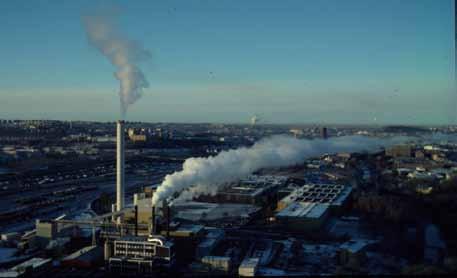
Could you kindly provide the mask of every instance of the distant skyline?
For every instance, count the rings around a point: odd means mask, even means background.
[[[139,64],[150,84],[141,99],[130,107],[126,117],[127,121],[248,123],[252,115],[257,114],[267,123],[396,124],[442,124],[457,123],[457,94],[455,86],[454,0],[392,0],[222,1],[103,1],[94,7],[93,1],[20,1],[0,1],[0,32],[2,36],[0,47],[0,119],[44,119],[113,121],[119,118],[119,85],[114,75],[115,68],[88,43],[81,19],[83,13],[104,5],[121,7],[122,29],[152,53],[152,59]]]

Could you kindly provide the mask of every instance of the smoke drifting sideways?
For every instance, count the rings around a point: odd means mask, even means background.
[[[151,55],[149,51],[143,48],[139,42],[130,39],[120,31],[119,24],[119,11],[110,9],[105,9],[89,14],[83,15],[82,20],[87,36],[89,43],[100,51],[116,68],[115,77],[120,81],[120,88],[119,92],[121,109],[121,117],[125,118],[126,113],[129,106],[137,101],[141,96],[144,88],[149,86],[144,74],[137,65],[138,62],[144,61],[150,59]]]
[[[273,168],[291,166],[303,163],[306,159],[332,153],[345,152],[374,152],[379,151],[384,147],[410,141],[411,137],[395,137],[384,139],[361,136],[334,137],[326,140],[322,139],[308,140],[297,139],[289,136],[274,136],[259,141],[252,146],[222,152],[217,155],[204,158],[188,158],[183,164],[183,170],[166,176],[164,180],[153,195],[152,204],[156,206],[161,206],[163,200],[171,200],[175,203],[190,200],[203,194],[214,194],[228,183],[235,182],[263,168]]]

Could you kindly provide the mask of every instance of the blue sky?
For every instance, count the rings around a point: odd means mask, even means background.
[[[130,38],[140,41],[152,54],[152,59],[140,64],[150,84],[139,101],[129,108],[127,120],[174,122],[247,122],[254,113],[270,123],[354,123],[377,124],[446,124],[457,119],[454,62],[454,5],[452,0],[390,0],[222,1],[103,1],[96,5],[91,1],[38,1],[0,1],[0,33],[2,37],[0,48],[0,118],[37,118],[99,120],[116,120],[119,116],[118,82],[113,75],[115,69],[106,58],[89,45],[80,19],[83,13],[114,3],[122,7],[121,27]]]

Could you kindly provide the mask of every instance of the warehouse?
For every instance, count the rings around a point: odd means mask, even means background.
[[[231,184],[221,190],[214,196],[201,196],[198,200],[207,202],[226,203],[233,203],[257,205],[262,206],[267,204],[278,188],[283,186],[287,182],[287,177],[282,176],[256,175],[252,175],[236,183]]]
[[[187,202],[185,203],[177,203],[173,205],[172,209],[174,218],[181,219],[193,222],[201,222],[222,221],[225,219],[241,218],[245,219],[249,219],[256,215],[261,208],[253,205],[243,204],[231,204],[225,203],[221,204],[198,202]]]
[[[305,184],[300,188],[296,189],[290,194],[279,201],[277,205],[277,212],[285,208],[291,204],[295,202],[301,202],[322,203],[329,204],[330,207],[334,208],[338,208],[343,206],[347,202],[348,198],[352,191],[352,187],[339,184]]]
[[[352,187],[336,184],[307,184],[297,189],[289,195],[280,200],[277,205],[277,210],[276,219],[290,230],[303,231],[316,231],[322,228],[331,213],[338,213],[341,208],[345,205],[352,191]]]
[[[276,219],[281,223],[291,230],[302,231],[316,231],[320,229],[323,225],[327,219],[329,214],[329,205],[325,204],[309,202],[294,202],[276,214]]]

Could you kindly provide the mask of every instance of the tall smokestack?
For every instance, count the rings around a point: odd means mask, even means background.
[[[152,217],[151,224],[152,222],[151,234],[155,235],[156,233],[156,221],[155,210],[155,206],[152,206]]]
[[[138,207],[136,204],[134,207],[135,211],[134,209],[135,215],[135,236],[138,236]]]
[[[167,228],[166,235],[168,239],[170,236],[170,219],[171,215],[170,206],[167,205],[166,210],[166,230]]]
[[[124,176],[125,172],[124,165],[124,121],[120,120],[117,123],[117,148],[116,171],[116,210],[121,211],[124,207],[124,181],[125,183]]]

